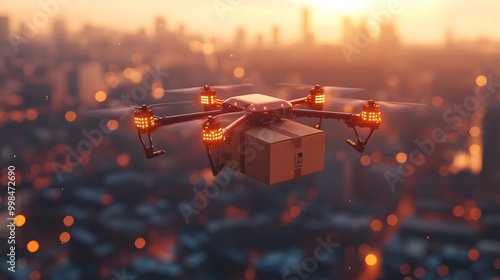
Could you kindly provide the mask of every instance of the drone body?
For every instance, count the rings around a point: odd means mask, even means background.
[[[292,179],[323,170],[325,137],[324,132],[320,130],[323,119],[333,119],[341,121],[354,130],[357,141],[345,140],[349,145],[359,152],[363,152],[369,139],[374,131],[378,129],[381,122],[381,104],[386,109],[395,111],[418,107],[423,104],[366,101],[342,99],[331,99],[335,104],[362,105],[361,113],[336,112],[324,110],[327,92],[344,93],[357,92],[363,89],[298,85],[284,85],[298,89],[309,89],[309,94],[305,97],[293,100],[285,100],[262,94],[249,94],[231,97],[224,100],[217,99],[216,90],[231,90],[237,87],[249,85],[239,85],[182,89],[165,91],[170,92],[199,93],[203,111],[194,113],[156,117],[151,108],[166,104],[159,104],[134,108],[134,123],[147,158],[151,159],[166,152],[162,150],[154,151],[152,135],[158,128],[184,122],[203,120],[201,124],[202,142],[205,146],[212,171],[215,177],[226,165],[269,185]],[[299,117],[318,118],[318,123],[311,127],[292,121]],[[369,128],[370,132],[364,141],[359,138],[356,127]],[[219,118],[232,117],[231,123],[223,128]],[[148,145],[144,142],[143,135],[147,135]]]

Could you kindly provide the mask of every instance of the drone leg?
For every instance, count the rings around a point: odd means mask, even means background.
[[[353,129],[355,133],[357,140],[356,144],[354,141],[353,141],[349,139],[346,140],[347,143],[356,150],[360,153],[362,153],[364,150],[366,146],[366,142],[362,142],[359,137],[359,136],[355,127],[353,127]],[[371,136],[371,133],[370,134]]]
[[[354,141],[353,141],[349,139],[346,140],[347,143],[356,150],[361,153],[363,152],[365,148],[368,141],[373,133],[375,129],[374,128],[370,128],[370,132],[365,141],[361,141],[355,127],[353,127],[357,140],[356,144]]]
[[[149,145],[149,147],[146,147],[146,145],[142,137],[142,133],[138,133],[138,136],[143,147],[145,151],[146,157],[149,159],[153,158],[160,155],[164,154],[166,152],[163,150],[153,151],[153,146],[152,137],[150,133],[148,133]]]
[[[314,125],[314,128],[319,129],[321,129],[321,127],[323,119],[321,116],[319,119],[319,122]]]
[[[214,162],[212,158],[212,153],[211,155],[210,148],[208,147],[206,147],[207,156],[208,156],[210,164],[212,170],[213,176],[217,176],[224,166],[224,164],[219,162],[216,165]]]

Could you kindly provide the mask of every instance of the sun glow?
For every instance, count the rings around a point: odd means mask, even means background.
[[[293,0],[293,2],[300,4],[306,5],[321,10],[327,9],[329,10],[336,11],[343,14],[348,13],[360,12],[367,7],[367,5],[370,0],[356,0],[342,1],[320,0]]]

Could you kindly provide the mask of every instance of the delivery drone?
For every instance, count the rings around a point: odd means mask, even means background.
[[[284,87],[294,90],[308,90],[307,96],[291,100],[286,100],[262,94],[250,94],[235,96],[222,100],[217,98],[217,91],[233,91],[239,88],[253,86],[249,84],[239,84],[241,85],[209,86],[169,90],[164,91],[170,94],[199,94],[199,101],[203,107],[203,111],[192,113],[163,116],[156,116],[153,111],[154,107],[169,106],[179,106],[185,102],[178,102],[129,107],[122,108],[134,112],[134,124],[148,160],[163,154],[164,150],[154,150],[153,145],[152,134],[162,127],[182,123],[202,120],[201,126],[202,142],[205,145],[213,175],[217,175],[225,165],[223,160],[214,160],[213,151],[219,149],[224,145],[230,143],[231,139],[237,130],[244,125],[253,127],[264,126],[286,119],[291,120],[304,117],[317,119],[318,121],[313,127],[320,130],[323,119],[330,119],[342,121],[350,128],[354,130],[356,141],[346,139],[347,144],[360,153],[364,151],[367,144],[374,131],[378,129],[382,121],[381,114],[382,109],[393,112],[413,110],[422,106],[423,104],[351,99],[339,98],[328,99],[326,94],[342,94],[358,92],[364,89],[328,86],[297,84],[278,84],[279,87]],[[358,106],[362,109],[358,113],[328,111],[324,109],[326,103],[345,105],[352,107]],[[371,129],[365,140],[361,140],[356,127]],[[112,109],[99,109],[89,112],[93,116],[101,117]],[[230,124],[223,127],[219,119],[225,116],[234,118]]]

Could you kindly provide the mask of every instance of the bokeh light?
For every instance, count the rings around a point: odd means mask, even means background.
[[[434,107],[441,107],[443,105],[444,101],[442,97],[440,96],[434,96],[432,99],[432,103]]]
[[[104,102],[107,98],[107,93],[103,91],[97,91],[95,95],[95,100],[98,102],[102,102],[100,103]]]
[[[387,219],[387,224],[391,226],[395,226],[398,222],[398,218],[397,215],[393,214],[391,214],[387,217],[386,221]]]
[[[379,231],[381,230],[383,226],[382,222],[378,219],[375,219],[371,221],[370,226],[373,231]]]
[[[22,227],[26,222],[26,217],[23,215],[19,214],[15,216],[15,223],[17,227]]]
[[[299,216],[301,214],[301,210],[300,207],[296,206],[294,206],[290,208],[290,215],[295,218]]]
[[[444,277],[448,274],[449,270],[448,266],[446,265],[439,265],[437,269],[437,272],[439,276]]]
[[[469,134],[473,137],[477,137],[480,136],[481,132],[481,129],[480,128],[476,126],[472,126],[469,130]]]
[[[408,158],[406,154],[407,153],[401,152],[397,154],[396,157],[395,156],[397,162],[402,164],[406,162]]]
[[[117,160],[117,164],[121,167],[127,167],[130,162],[130,158],[129,154],[125,153],[122,153],[118,155]]]
[[[107,123],[107,127],[110,131],[114,131],[118,129],[119,128],[119,124],[118,121],[114,120],[109,120]]]
[[[39,248],[39,244],[38,241],[34,240],[32,240],[27,243],[27,250],[32,253],[33,253],[37,252]]]
[[[373,254],[369,254],[367,255],[366,255],[365,259],[365,263],[369,266],[373,266],[377,264],[377,257]]]
[[[484,86],[486,85],[488,81],[486,76],[482,75],[478,75],[480,76],[477,76],[476,81],[477,86]]]
[[[360,162],[363,166],[367,166],[371,164],[371,160],[370,156],[366,155],[363,155],[362,157],[361,155]]]
[[[65,113],[65,117],[66,121],[70,122],[74,122],[76,120],[77,116],[77,114],[73,111],[68,111]]]
[[[425,277],[425,269],[421,267],[416,267],[413,272],[414,276],[419,279],[420,279]]]
[[[137,238],[134,242],[134,244],[137,249],[141,249],[145,247],[146,243],[145,239],[143,238]]]
[[[478,260],[480,256],[480,254],[478,250],[474,248],[473,248],[468,251],[468,256],[469,260],[473,261],[473,262]]]
[[[63,218],[63,224],[68,227],[72,226],[74,222],[74,218],[70,215],[68,215]]]
[[[66,232],[62,232],[59,237],[60,242],[63,243],[68,243],[70,241],[71,237],[70,233]]]
[[[40,280],[41,278],[41,273],[38,271],[34,271],[30,272],[29,276],[29,280]]]
[[[473,220],[478,220],[480,219],[482,215],[482,211],[478,208],[476,207],[474,207],[470,209],[469,214],[470,218]]]
[[[480,153],[481,151],[481,147],[477,144],[473,144],[469,147],[469,151],[472,155],[476,155]]]
[[[242,78],[245,74],[245,70],[241,67],[236,67],[233,72],[233,75],[237,78]]]

